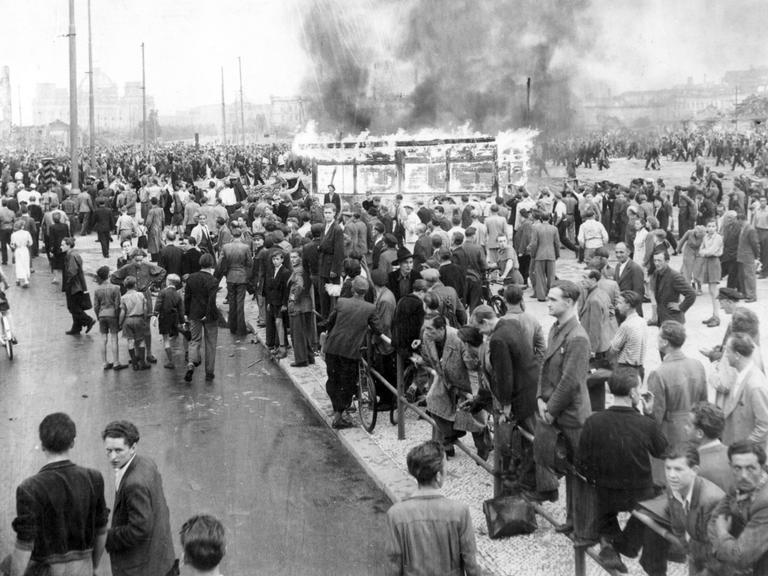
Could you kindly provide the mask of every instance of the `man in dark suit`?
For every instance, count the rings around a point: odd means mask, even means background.
[[[97,200],[97,207],[93,214],[93,229],[97,234],[97,238],[101,246],[103,258],[109,258],[109,245],[111,241],[111,233],[115,226],[116,221],[112,211],[107,207],[104,199]]]
[[[136,447],[140,437],[137,427],[129,421],[114,421],[107,425],[102,435],[109,461],[115,471],[116,490],[111,528],[107,532],[106,549],[109,554],[113,576],[170,576],[179,573],[174,551],[170,527],[169,512],[164,495],[161,476],[154,461],[147,457],[136,454]]]
[[[641,296],[645,294],[644,281],[644,272],[641,266],[631,259],[626,244],[622,242],[616,244],[615,251],[615,255],[618,262],[614,269],[614,280],[618,283],[620,291],[630,290]],[[635,308],[639,316],[643,317],[642,299]]]
[[[660,325],[667,320],[674,320],[685,324],[685,313],[694,303],[696,299],[696,293],[689,283],[687,283],[680,273],[670,268],[668,251],[652,255],[655,268],[651,281],[651,287],[655,294],[656,306],[656,312],[653,319],[649,320],[648,325]],[[683,301],[679,302],[682,295]]]
[[[387,277],[387,287],[393,294],[396,302],[401,298],[412,291],[413,282],[421,277],[419,273],[414,268],[414,259],[412,254],[405,248],[401,248],[398,252],[398,259],[392,264],[398,264],[398,269],[391,271]]]
[[[244,304],[247,285],[252,273],[252,262],[250,246],[242,241],[242,230],[238,225],[232,228],[233,241],[223,246],[221,256],[218,265],[216,275],[217,281],[226,276],[229,304],[228,323],[230,332],[240,336],[245,336],[248,332],[245,319]]]
[[[335,186],[333,184],[329,184],[327,188],[328,192],[324,196],[324,205],[330,204],[334,205],[336,209],[335,214],[340,214],[341,210],[341,201],[340,197],[336,192]]]
[[[183,261],[184,257],[184,252],[176,243],[176,232],[170,229],[166,231],[166,243],[160,251],[158,257],[158,264],[165,269],[168,275],[174,274],[182,278],[184,271]]]
[[[340,284],[341,275],[343,271],[344,251],[344,239],[343,230],[336,220],[337,208],[331,203],[326,203],[323,209],[324,223],[324,230],[318,247],[319,257],[319,274],[322,288],[327,284]],[[320,295],[320,313],[323,318],[327,318],[330,313],[332,304],[331,299],[326,290],[322,289]]]
[[[326,390],[331,400],[334,413],[331,427],[339,429],[355,426],[342,415],[349,406],[356,390],[358,375],[358,364],[360,357],[360,349],[369,327],[376,335],[380,334],[380,327],[375,305],[364,300],[369,288],[368,280],[357,275],[352,281],[353,298],[338,298],[336,306],[327,321],[328,333],[325,345],[325,355],[327,374]]]
[[[547,295],[555,280],[556,274],[556,262],[559,257],[559,250],[560,242],[557,228],[550,223],[550,214],[538,214],[539,221],[533,226],[530,244],[527,248],[534,266],[535,275],[534,284],[535,296],[541,302],[546,301]]]
[[[579,323],[576,310],[576,304],[581,294],[581,288],[572,281],[563,281],[550,289],[548,295],[549,314],[555,317],[556,322],[549,332],[548,345],[544,357],[538,387],[538,416],[547,424],[555,424],[562,432],[571,449],[571,453],[575,454],[578,447],[582,426],[591,413],[591,404],[587,386],[590,352],[590,340],[584,329]],[[566,523],[558,528],[558,532],[567,533],[574,530],[575,492],[578,480],[575,476],[569,474],[566,478]]]
[[[201,364],[200,349],[203,336],[205,337],[205,358],[206,380],[212,380],[214,376],[216,346],[218,334],[218,309],[216,305],[216,296],[218,289],[218,282],[214,276],[214,260],[211,254],[203,254],[200,258],[201,269],[188,277],[185,290],[184,305],[191,332],[191,340],[189,344],[189,359],[184,381],[191,382],[195,367]]]

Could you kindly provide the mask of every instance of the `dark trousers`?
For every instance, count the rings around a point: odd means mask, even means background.
[[[467,277],[465,297],[466,301],[466,306],[469,312],[482,303],[482,285],[480,280],[472,276]]]
[[[397,385],[397,354],[394,352],[388,355],[376,354],[373,361],[373,367],[391,384],[396,387]],[[389,404],[394,404],[396,401],[395,395],[385,386],[378,381],[378,379],[374,378],[377,396],[380,403]]]
[[[279,305],[266,304],[266,311],[265,321],[266,325],[266,344],[269,349],[280,345],[280,339],[277,332],[276,320],[279,316],[283,321],[284,339],[283,341],[287,343],[287,333],[289,325],[289,321],[287,313],[281,313]]]
[[[82,293],[71,294],[67,292],[66,297],[67,308],[73,318],[72,331],[79,331],[84,327],[89,325],[94,320],[82,309]]]
[[[111,235],[109,231],[104,232],[100,231],[97,234],[97,239],[101,246],[102,254],[104,258],[109,258],[109,246],[111,239]]]
[[[760,275],[765,276],[768,272],[768,229],[757,229],[758,238],[760,247],[761,254],[760,258],[761,264],[761,271]]]
[[[727,277],[727,287],[739,290],[738,266],[735,260],[721,261],[721,274],[723,277]]]
[[[190,319],[189,324],[190,324],[191,338],[189,345],[189,362],[196,366],[200,364],[202,360],[201,355],[201,350],[204,338],[205,358],[205,370],[207,374],[213,374],[215,367],[215,358],[218,334],[218,324],[216,320],[203,322],[199,320]]]
[[[578,251],[578,247],[572,242],[568,239],[567,234],[568,224],[566,220],[562,220],[557,226],[558,231],[561,244],[567,248],[575,253],[579,252]]]
[[[751,261],[746,263],[738,262],[739,291],[748,299],[752,299],[756,298],[756,278],[755,265],[753,261]]]
[[[86,235],[90,233],[91,219],[91,212],[80,212],[79,217],[81,229],[80,230],[80,235],[82,236]]]
[[[289,316],[290,324],[290,332],[292,341],[294,358],[294,363],[314,363],[313,341],[312,334],[312,312],[303,312]]]
[[[247,334],[247,329],[244,310],[244,305],[247,285],[243,283],[235,283],[227,282],[228,300],[228,325],[231,333],[242,336]]]
[[[579,492],[579,488],[578,484],[583,481],[570,474],[566,476],[566,522],[573,524],[574,520],[574,511],[576,507],[575,497]],[[581,432],[581,428],[561,428],[563,435],[570,446],[572,454],[577,454],[579,442]]]
[[[325,289],[325,285],[329,283],[340,284],[339,278],[333,279],[322,277],[320,279],[319,293],[320,299],[320,314],[324,320],[327,319],[331,312],[332,300]]]
[[[358,361],[334,354],[326,354],[325,358],[327,374],[326,391],[332,403],[334,412],[342,412],[348,408],[356,393],[358,376]]]
[[[430,412],[429,415],[435,421],[436,427],[433,427],[433,433],[432,440],[440,443],[446,448],[452,445],[455,441],[464,436],[467,432],[454,430],[454,422],[445,419]],[[486,427],[482,432],[472,434],[477,453],[488,453],[492,447],[492,442],[489,430]]]
[[[525,284],[528,284],[531,259],[530,255],[518,255],[519,269],[522,276],[524,280]]]
[[[8,255],[10,240],[12,234],[12,230],[1,229],[0,232],[0,250],[2,253],[2,264],[5,265],[8,263]]]
[[[546,300],[547,295],[555,279],[555,268],[556,262],[553,260],[534,260],[534,266],[535,276],[534,280],[535,296],[540,301]]]

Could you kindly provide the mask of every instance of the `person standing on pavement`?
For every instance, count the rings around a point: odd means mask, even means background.
[[[171,533],[169,513],[164,494],[161,476],[154,461],[148,457],[137,454],[137,444],[140,438],[138,428],[128,420],[109,422],[102,434],[108,460],[115,472],[115,495],[112,522],[107,534],[105,547],[110,556],[113,576],[174,576],[179,574],[178,563],[175,558]]]
[[[122,286],[126,276],[133,276],[136,280],[136,290],[143,294],[149,306],[148,313],[152,310],[152,287],[159,287],[165,279],[167,274],[166,270],[154,263],[146,261],[146,254],[142,248],[132,248],[129,252],[129,262],[117,269],[109,278],[112,283]],[[152,353],[152,333],[147,319],[144,339],[146,346],[146,361],[152,364],[157,363],[157,359]]]
[[[109,513],[105,501],[103,477],[99,471],[75,465],[69,458],[76,436],[76,425],[66,413],[54,413],[46,416],[41,422],[38,429],[40,444],[46,463],[38,473],[24,480],[16,490],[16,517],[12,525],[16,535],[15,549],[0,565],[0,574],[7,575],[36,574],[67,575],[90,575],[96,573],[104,551]]]
[[[151,305],[143,293],[136,290],[136,278],[132,276],[127,276],[122,283],[126,293],[121,297],[119,323],[119,328],[123,333],[127,341],[132,364],[134,370],[146,370],[150,368],[150,364],[146,360],[146,345],[145,336],[149,331],[149,318],[151,311]]]
[[[324,228],[318,247],[319,257],[318,267],[321,287],[320,296],[320,315],[325,320],[331,312],[333,302],[326,289],[327,284],[340,284],[344,259],[344,236],[342,228],[336,220],[338,197],[329,187],[329,193],[335,203],[327,202],[323,208]]]
[[[97,234],[97,239],[100,244],[102,252],[102,257],[109,258],[109,245],[111,241],[111,233],[115,227],[116,223],[112,210],[106,206],[106,201],[101,198],[97,202],[97,207],[93,214],[93,229]]]
[[[562,281],[548,291],[548,312],[557,320],[549,332],[547,349],[544,356],[538,387],[538,416],[544,423],[556,426],[563,434],[570,447],[572,455],[577,451],[582,427],[591,413],[591,404],[587,386],[590,352],[590,338],[578,321],[576,305],[582,290],[572,281]],[[571,474],[566,479],[566,522],[557,529],[560,533],[571,533],[574,527],[575,492],[578,480]]]
[[[385,573],[389,576],[403,576],[411,574],[421,574],[477,576],[483,573],[477,562],[477,551],[469,506],[448,499],[439,492],[445,482],[446,454],[439,442],[428,441],[411,449],[407,456],[407,465],[409,472],[418,481],[418,488],[414,494],[391,507],[387,513],[387,534],[385,548],[386,564]]]
[[[550,224],[550,215],[538,213],[537,217],[538,221],[532,228],[531,239],[526,251],[530,256],[533,263],[533,281],[535,296],[539,302],[547,301],[548,294],[555,281],[556,273],[556,262],[559,257],[559,236],[556,228]]]
[[[620,242],[615,245],[615,255],[618,262],[614,269],[614,279],[618,284],[621,291],[631,290],[640,296],[640,300],[635,309],[641,318],[643,315],[642,302],[645,295],[645,273],[642,266],[633,261],[630,257],[629,251],[626,244]]]
[[[344,417],[344,413],[349,407],[356,390],[358,375],[358,363],[360,359],[360,349],[369,329],[376,335],[381,333],[375,305],[366,301],[365,297],[369,290],[369,283],[365,278],[358,276],[352,280],[351,286],[353,294],[351,298],[339,298],[327,321],[327,337],[324,348],[327,374],[326,391],[332,402],[333,414],[332,427],[336,429],[350,428],[355,425]]]
[[[119,327],[119,315],[121,307],[121,296],[119,287],[109,283],[109,266],[102,266],[97,271],[97,280],[99,287],[95,290],[93,302],[94,312],[98,320],[100,332],[103,338],[102,353],[104,370],[114,369],[118,371],[127,368],[127,364],[121,364],[119,358],[119,341],[118,337]],[[112,340],[113,362],[108,361],[108,351],[110,335]]]
[[[648,325],[660,325],[667,320],[673,320],[685,324],[685,313],[694,303],[696,299],[696,291],[685,280],[680,273],[669,266],[669,253],[665,251],[653,255],[655,270],[651,278],[651,289],[655,296],[655,312],[652,319],[648,320]],[[682,303],[679,298],[683,297]]]
[[[242,241],[242,228],[235,226],[232,230],[233,241],[223,246],[220,259],[217,266],[216,279],[220,281],[222,277],[226,277],[228,297],[228,323],[230,332],[238,336],[244,336],[249,332],[246,323],[244,305],[248,282],[251,277],[253,264],[249,245]]]
[[[89,333],[96,321],[84,311],[89,308],[87,286],[83,269],[83,263],[81,255],[74,249],[75,243],[74,237],[67,237],[62,240],[60,249],[64,256],[64,263],[62,285],[62,290],[66,296],[67,308],[72,317],[72,327],[65,333],[69,335],[79,335],[83,327]]]
[[[759,205],[754,211],[752,217],[752,223],[756,231],[760,248],[760,258],[761,266],[760,279],[768,278],[768,198],[761,196],[759,200]]]
[[[190,327],[191,339],[189,346],[189,360],[184,378],[186,382],[191,382],[195,367],[201,364],[201,343],[205,338],[205,361],[206,381],[214,380],[215,357],[218,332],[218,309],[216,303],[218,284],[214,275],[214,257],[210,254],[203,254],[200,259],[201,271],[190,274],[187,280],[184,297],[184,307]]]
[[[737,215],[737,220],[743,223],[739,237],[736,259],[739,282],[738,289],[745,297],[745,302],[749,303],[756,302],[756,262],[760,260],[761,255],[760,246],[757,233],[754,227],[746,221],[746,217],[741,211]]]
[[[176,231],[172,229],[168,229],[165,234],[166,238],[166,242],[158,256],[158,265],[167,271],[167,275],[174,274],[182,278],[184,272],[184,251],[176,243],[177,236]]]
[[[156,299],[153,316],[163,341],[163,345],[166,356],[166,362],[163,366],[167,369],[175,369],[172,346],[178,335],[185,316],[182,297],[180,293],[181,289],[181,278],[175,274],[169,274],[166,279],[167,286],[160,291]]]
[[[10,239],[13,232],[13,227],[15,218],[15,214],[11,209],[7,207],[7,198],[0,198],[0,250],[2,257],[2,265],[7,265],[8,261],[8,254],[10,243]]]
[[[598,288],[598,283],[601,277],[601,273],[593,268],[584,272],[582,282],[583,293],[579,302],[579,321],[590,338],[591,352],[590,364],[594,368],[606,368],[608,364],[608,353],[615,329],[610,317],[611,303],[608,293]]]
[[[290,324],[290,330],[293,346],[294,362],[290,365],[294,367],[304,367],[315,363],[314,356],[314,333],[312,292],[312,286],[307,273],[302,266],[302,255],[300,251],[294,249],[290,254],[292,270],[287,282],[288,297],[287,312]]]

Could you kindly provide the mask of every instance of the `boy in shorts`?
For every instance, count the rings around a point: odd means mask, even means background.
[[[109,282],[110,267],[102,266],[97,271],[97,281],[99,285],[94,294],[94,312],[98,318],[99,326],[103,339],[102,355],[104,364],[104,370],[121,370],[127,368],[127,364],[120,364],[119,357],[118,324],[121,301],[120,287]],[[107,358],[107,352],[109,344],[110,333],[112,337],[113,362],[109,362]]]
[[[154,316],[153,322],[159,327],[159,332],[162,336],[167,361],[163,366],[168,369],[174,369],[172,345],[179,333],[179,326],[184,322],[184,305],[179,291],[181,287],[181,278],[175,274],[169,274],[166,279],[167,286],[160,291],[155,301]]]
[[[129,275],[123,280],[123,287],[127,292],[121,297],[119,326],[128,342],[129,352],[134,370],[145,370],[151,367],[146,361],[146,355],[145,338],[148,327],[147,320],[150,311],[149,306],[143,293],[136,291],[136,277]]]

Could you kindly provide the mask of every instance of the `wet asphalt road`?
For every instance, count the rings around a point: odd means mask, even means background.
[[[182,358],[177,357],[177,370],[165,370],[160,362],[147,372],[103,372],[98,328],[78,338],[64,335],[71,322],[60,287],[52,285],[43,259],[37,259],[31,290],[12,287],[8,292],[19,342],[13,363],[0,353],[0,443],[4,447],[5,465],[0,468],[0,554],[10,552],[15,537],[10,525],[15,515],[15,488],[23,478],[33,474],[45,463],[38,447],[37,426],[44,415],[58,410],[71,414],[79,429],[72,458],[75,462],[99,469],[105,476],[108,506],[114,489],[113,476],[102,447],[100,433],[107,421],[126,418],[136,423],[142,435],[138,451],[156,460],[163,477],[177,554],[181,554],[176,533],[185,519],[196,513],[212,513],[224,522],[228,535],[228,550],[221,572],[233,575],[378,574],[383,558],[381,536],[390,503],[276,367],[263,357],[261,349],[247,340],[236,341],[226,329],[220,330],[215,382],[207,384],[200,369],[190,386],[183,381]],[[163,344],[158,338],[153,341],[154,354],[160,358]],[[13,273],[9,266],[2,268],[12,283]],[[106,565],[98,573],[109,574]]]

